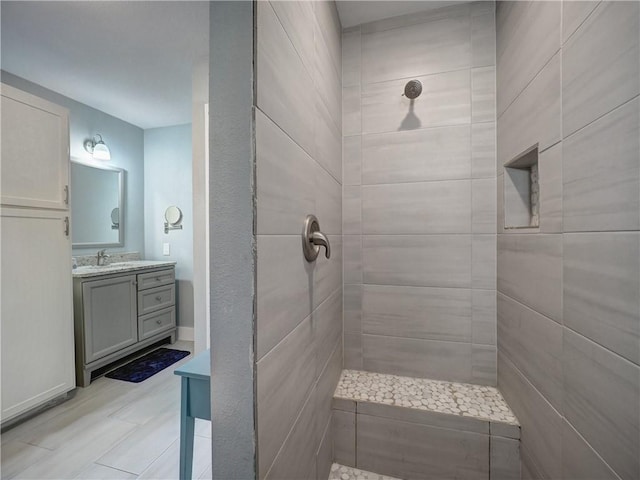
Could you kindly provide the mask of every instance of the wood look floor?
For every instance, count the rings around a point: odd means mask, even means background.
[[[190,360],[190,356],[139,384],[103,378],[96,379],[88,388],[78,388],[71,399],[3,433],[1,437],[1,479],[177,479],[179,467],[180,397],[180,378],[173,373],[176,367]],[[211,425],[210,421],[196,420],[196,433],[194,451],[193,478],[211,479]],[[171,348],[193,351],[193,342],[177,341]]]

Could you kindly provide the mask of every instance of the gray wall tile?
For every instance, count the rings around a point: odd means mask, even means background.
[[[477,15],[472,14],[471,21],[471,35],[472,67],[479,67],[495,65],[496,45],[495,13],[492,8],[496,5],[492,2],[476,2],[477,5],[486,7],[491,5],[491,9],[487,8],[484,13]]]
[[[474,123],[471,127],[471,140],[472,160],[471,169],[473,178],[478,178],[491,177],[496,175],[496,126],[495,121],[488,123]]]
[[[471,181],[472,189],[472,233],[496,233],[496,225],[497,205],[496,190],[497,186],[495,178],[488,178],[484,179],[475,179]]]
[[[296,2],[275,0],[270,2],[279,20],[310,75],[313,73],[314,57],[314,30],[306,26],[312,25],[314,20],[313,4],[306,2]]]
[[[274,349],[257,363],[257,399],[258,439],[260,451],[259,466],[260,478],[264,477],[267,472],[294,423],[296,416],[290,413],[300,411],[312,388],[316,375],[316,362],[311,319],[307,318]]]
[[[484,290],[474,289],[472,292],[472,344],[491,345],[496,346],[496,322],[497,302],[495,290]]]
[[[301,222],[309,212],[315,211],[316,199],[314,194],[315,188],[315,163],[311,157],[259,110],[256,113],[256,159],[257,181],[257,234],[299,234]]]
[[[344,29],[342,36],[342,84],[344,87],[349,86],[360,85],[361,81],[361,39],[360,26]]]
[[[258,478],[326,478],[332,459],[331,415],[334,391],[343,365],[342,322],[342,142],[341,27],[334,2],[285,2],[279,3],[259,2],[257,8],[257,110],[256,114],[257,266],[257,422],[259,458]],[[301,254],[300,229],[306,214],[314,214],[319,218],[322,231],[328,235],[332,248],[331,260],[321,255],[315,263],[307,263]],[[355,115],[359,115],[359,90],[355,96]]]
[[[344,185],[343,189],[342,208],[343,206],[342,222],[343,220],[342,231],[344,235],[358,235],[362,233],[362,204],[361,191],[362,187],[358,186],[348,186]]]
[[[498,99],[498,115],[500,116],[540,71],[543,67],[560,48],[561,42],[561,2],[549,1],[539,2],[519,2],[511,6],[507,18],[499,13],[497,17],[496,31],[498,48],[497,53],[497,87],[501,94]]]
[[[259,26],[257,30],[257,68],[260,72],[260,79],[257,83],[257,105],[265,113],[312,156],[314,152],[314,138],[315,96],[308,95],[306,91],[296,86],[303,85],[312,85],[312,80],[269,2],[261,2],[257,8],[257,22]]]
[[[638,152],[640,148],[640,99],[636,98],[596,121],[563,141],[563,194],[564,230],[569,232],[576,231],[635,230],[640,229],[640,220],[638,213],[640,206],[640,164],[638,160]]]
[[[566,1],[562,3],[562,32],[563,44],[570,37],[587,18],[600,2],[598,1],[590,1]]]
[[[350,369],[361,370],[363,369],[362,346],[362,336],[359,334],[344,334],[344,369]]]
[[[313,330],[316,358],[316,371],[315,376],[318,378],[335,349],[337,343],[340,343],[342,328],[342,316],[343,302],[342,289],[338,288],[334,293],[315,309],[311,316],[311,321]],[[319,414],[326,414],[331,408],[331,402],[329,401],[325,409],[319,409]],[[335,390],[335,384],[332,388],[326,390]],[[337,384],[337,377],[335,377],[335,383]]]
[[[483,289],[496,289],[497,252],[496,243],[496,235],[473,235],[472,240],[472,287]]]
[[[472,101],[472,122],[490,122],[495,121],[496,116],[495,103],[496,99],[495,84],[496,73],[494,65],[489,67],[475,68],[471,69]]]
[[[562,233],[563,226],[562,219],[563,215],[562,204],[562,144],[557,144],[552,147],[539,154],[538,158],[539,178],[539,215],[540,231],[543,233]]]
[[[556,321],[560,321],[562,317],[562,235],[498,235],[498,291],[513,298]]]
[[[413,77],[456,70],[470,66],[471,61],[470,28],[470,18],[466,16],[455,16],[438,19],[424,24],[418,24],[404,27],[400,33],[395,29],[372,32],[362,34],[362,83],[372,83],[401,78]],[[411,48],[405,47],[411,44]]]
[[[362,237],[359,235],[343,235],[344,263],[343,267],[344,271],[344,284],[358,284],[362,283],[363,276],[362,261]]]
[[[345,334],[358,334],[362,333],[362,315],[363,285],[353,285],[345,284],[343,288],[344,294],[344,317],[343,322]]]
[[[466,289],[415,287],[364,285],[362,295],[362,332],[369,334],[465,342],[471,342],[471,291]]]
[[[311,291],[312,279],[312,266],[308,264],[300,253],[301,248],[299,235],[282,236],[268,235],[258,235],[257,243],[257,358],[261,358],[311,313],[313,307]]]
[[[466,432],[473,432],[483,434],[489,434],[490,430],[490,422],[469,416],[445,415],[438,412],[401,407],[381,403],[369,402],[358,402],[357,409],[357,414],[369,415],[377,417],[381,417],[411,423],[435,427],[451,429]]]
[[[495,346],[481,345],[472,345],[471,376],[471,383],[484,385],[497,386],[497,349]]]
[[[361,140],[360,136],[343,137],[342,149],[343,169],[343,185],[360,185],[362,182],[362,163]]]
[[[367,186],[362,186],[362,228],[364,234],[429,234],[452,233],[469,233],[471,221],[471,184],[467,179],[457,181],[447,181]],[[345,199],[348,200],[347,193],[345,188]]]
[[[336,126],[322,101],[317,99],[316,104],[317,114],[315,118],[314,138],[315,160],[329,172],[339,183],[342,179],[342,164],[341,159],[342,155],[341,146],[341,130]]]
[[[640,458],[638,454],[640,447],[640,409],[640,368],[566,328],[564,335],[564,349],[565,417],[574,427],[599,453],[604,460],[624,479],[636,479],[640,474]]]
[[[518,97],[505,111],[498,119],[498,161],[501,165],[515,158],[537,144],[540,152],[561,140],[561,95],[560,91],[561,71],[560,52],[551,59]],[[500,71],[500,62],[498,68],[498,75]],[[551,2],[535,2],[539,3],[553,3]],[[498,92],[502,88],[498,85]],[[497,98],[503,98],[502,94]]]
[[[563,330],[562,326],[512,299],[502,294],[498,294],[498,347],[503,355],[508,357],[511,361],[560,413],[562,411],[563,381],[563,373],[562,368]]]
[[[338,50],[337,53],[331,52],[327,44],[328,40],[331,36],[329,32],[323,32],[322,27],[316,22],[314,37],[315,48],[313,80],[319,97],[326,107],[337,128],[342,130],[342,111],[340,95],[342,86],[341,77],[341,47],[340,42],[337,46]],[[338,43],[342,37],[338,34]],[[336,60],[339,66],[334,65]]]
[[[563,127],[563,135],[566,137],[640,93],[640,41],[637,34],[640,29],[640,4],[636,2],[601,2],[563,47],[562,103]]]
[[[260,478],[271,480],[288,479],[307,479],[316,477],[316,460],[315,455],[321,439],[315,428],[316,416],[315,404],[310,397],[296,421],[273,464],[266,475],[260,474]]]
[[[339,235],[342,231],[342,191],[341,184],[334,178],[322,167],[316,163],[315,182],[316,180],[315,190],[316,194],[315,211],[306,213],[315,213],[319,222],[321,231],[327,235]],[[299,219],[300,223],[298,233],[300,233],[304,216]]]
[[[420,129],[397,132],[365,135],[362,140],[362,183],[367,185],[438,180],[462,179],[469,178],[470,170],[470,126],[456,126]],[[480,154],[486,141],[484,138],[478,137],[477,149]]]
[[[348,87],[343,87],[342,94],[342,132],[344,136],[353,135],[359,135],[361,132],[361,103],[360,86],[352,86]]]
[[[317,452],[316,453],[316,480],[324,480],[328,478],[333,460],[333,440],[332,423],[330,418],[323,435],[321,442]]]
[[[312,265],[312,285],[310,299],[313,310],[319,305],[342,284],[342,237],[339,235],[329,235],[328,238],[331,245],[331,258],[327,260],[324,254],[324,248],[315,262],[307,265]],[[298,236],[298,249],[301,250],[300,239]],[[305,263],[304,256],[297,253]],[[299,302],[302,297],[298,297]]]
[[[393,341],[393,335],[410,340],[441,339],[435,347],[457,357],[450,365],[441,361],[431,374],[446,378],[449,373],[473,382],[495,383],[496,200],[495,195],[496,154],[495,133],[494,3],[479,3],[474,7],[466,4],[371,23],[343,31],[344,143],[343,232],[344,236],[345,326],[344,363],[353,368],[368,368],[363,352],[369,345],[362,335]],[[423,94],[413,102],[401,96],[407,79],[413,76],[423,82]],[[488,289],[478,293],[472,317],[472,288]],[[474,334],[480,347],[474,352],[471,344]],[[426,361],[422,350],[415,358],[422,362]],[[472,190],[471,178],[481,179]],[[417,352],[425,346],[414,346]]]
[[[333,456],[334,462],[347,466],[356,467],[356,412],[347,412],[339,410],[333,410]]]
[[[582,437],[566,420],[563,420],[562,431],[562,450],[563,454],[562,463],[562,474],[563,478],[569,478],[577,480],[589,480],[593,479],[612,480],[619,480],[619,478]]]
[[[418,24],[424,24],[441,19],[457,17],[469,17],[471,8],[469,3],[458,4],[453,6],[427,10],[421,12],[393,17],[381,20],[363,24],[361,26],[362,33],[380,32],[386,30],[397,28],[407,27]]]
[[[404,478],[440,479],[448,478],[487,479],[489,475],[489,437],[486,435],[432,427],[365,415],[358,415],[357,438],[357,458],[358,468],[383,474],[398,476]]]
[[[390,235],[378,236],[363,236],[363,274],[365,283],[395,285],[423,286],[458,287],[468,288],[471,284],[471,238],[467,235],[437,235],[425,236],[421,235],[403,236]]]
[[[333,406],[333,396],[342,371],[342,342],[341,335],[338,335],[339,338],[333,346],[328,360],[323,364],[321,359],[323,347],[321,344],[316,350],[318,370],[318,379],[314,391],[313,390],[316,406],[316,424],[315,431],[324,436],[327,425],[331,423],[331,418]],[[318,343],[318,337],[319,329],[314,330],[314,340]],[[331,444],[328,449],[331,450]]]
[[[520,467],[520,442],[517,440],[504,438],[495,436],[491,436],[490,441],[490,480],[520,480],[521,476]]]
[[[635,363],[640,365],[640,261],[640,232],[586,233],[564,235],[563,278],[563,324]]]
[[[404,90],[406,79],[362,85],[362,133],[377,133],[416,129],[439,126],[466,124],[470,122],[471,113],[470,96],[470,70],[460,70],[416,78],[423,83],[423,92],[420,97],[412,101],[401,95]],[[352,108],[347,104],[345,108],[348,116]]]
[[[392,337],[362,334],[363,360],[364,370],[376,372],[462,382],[473,383],[471,368],[472,358],[472,348],[470,343],[436,341],[411,338]]]
[[[342,51],[341,38],[342,28],[338,12],[334,1],[322,0],[313,3],[315,18],[320,32],[322,33],[326,48],[332,60],[334,69],[338,72],[339,78],[341,75],[341,49]]]
[[[541,473],[532,478],[548,478],[557,479],[562,478],[561,457],[561,444],[562,418],[544,398],[522,375],[505,356],[498,353],[498,364],[499,380],[498,387],[521,424],[521,440],[523,447],[521,453],[524,461],[527,451]]]

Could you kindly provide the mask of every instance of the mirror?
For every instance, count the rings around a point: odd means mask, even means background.
[[[165,212],[165,235],[171,230],[181,230],[182,226],[181,224],[183,215],[181,209],[176,206],[169,206]]]
[[[72,245],[77,248],[90,247],[115,247],[124,245],[124,169],[98,164],[89,164],[72,158],[71,165],[71,202],[72,224]]]

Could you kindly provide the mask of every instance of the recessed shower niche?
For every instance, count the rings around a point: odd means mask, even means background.
[[[538,146],[536,145],[524,153],[505,164],[504,187],[504,229],[523,228],[539,228],[539,187],[538,156]]]

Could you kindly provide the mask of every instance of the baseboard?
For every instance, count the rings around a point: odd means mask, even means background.
[[[179,340],[192,341],[194,341],[194,328],[192,327],[184,327],[178,326],[177,329],[177,335]]]

